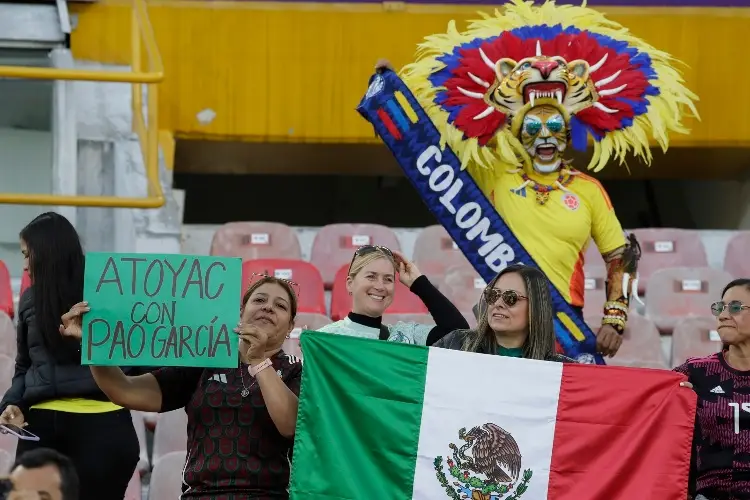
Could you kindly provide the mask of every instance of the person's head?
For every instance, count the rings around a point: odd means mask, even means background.
[[[69,458],[52,449],[46,448],[38,448],[22,454],[17,458],[9,478],[13,484],[13,491],[19,492],[23,491],[36,492],[41,500],[78,500],[79,494],[79,479],[74,466]]]
[[[466,350],[475,351],[485,342],[489,342],[491,346],[496,346],[505,340],[510,344],[523,346],[525,359],[545,359],[555,353],[555,342],[553,322],[553,311],[548,279],[541,271],[533,267],[521,265],[511,265],[502,270],[485,288],[483,299],[488,306],[482,307],[477,329],[478,335],[467,336]]]
[[[551,105],[541,105],[532,108],[524,115],[520,138],[524,148],[532,160],[533,167],[537,172],[545,174],[557,171],[561,167],[564,153],[567,147],[568,139],[568,132],[566,119],[560,109]]]
[[[294,328],[298,302],[297,295],[290,281],[270,276],[260,276],[257,280],[253,281],[243,296],[241,320],[243,324],[253,324],[266,333],[268,337],[267,350],[279,349],[286,338]]]
[[[347,278],[347,291],[352,297],[352,312],[371,317],[380,317],[392,302],[394,297],[396,274],[396,265],[394,257],[391,251],[384,247],[368,245],[362,247],[355,252],[349,270]]]
[[[48,212],[38,216],[22,229],[19,236],[21,248],[24,258],[24,270],[27,270],[31,279],[34,296],[35,315],[37,324],[53,357],[59,361],[75,362],[79,360],[78,346],[75,340],[63,338],[59,333],[60,318],[75,304],[83,300],[84,254],[78,234],[70,222],[62,215],[52,212]]]
[[[724,346],[736,345],[750,340],[750,279],[743,278],[734,280],[727,284],[722,292],[721,301],[716,302],[711,305],[711,311],[717,319],[717,331]]]

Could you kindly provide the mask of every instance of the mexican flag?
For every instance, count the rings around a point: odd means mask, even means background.
[[[686,500],[696,397],[693,391],[678,386],[684,377],[671,371],[557,363],[484,355],[305,331],[300,338],[305,360],[296,433],[290,490],[291,500],[462,500]]]

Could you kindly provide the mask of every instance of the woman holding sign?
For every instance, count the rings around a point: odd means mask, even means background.
[[[97,386],[88,368],[81,365],[80,343],[60,335],[59,328],[60,316],[83,298],[84,256],[77,232],[67,219],[59,214],[51,212],[39,215],[20,232],[21,248],[24,258],[24,269],[31,276],[32,284],[19,301],[17,336],[17,355],[13,380],[1,403],[0,424],[17,424],[40,438],[37,442],[25,436],[18,442],[17,455],[41,447],[51,448],[71,458],[80,478],[80,500],[122,500],[139,458],[139,447],[130,412],[110,402]]]
[[[183,499],[207,500],[219,497],[236,500],[287,498],[290,467],[289,458],[295,430],[302,367],[301,360],[283,352],[281,346],[294,327],[297,305],[297,297],[289,281],[263,275],[250,286],[243,298],[241,322],[236,331],[240,334],[240,368],[214,369],[175,367],[162,368],[146,375],[127,376],[117,367],[90,367],[95,380],[112,402],[130,409],[149,412],[166,412],[184,407],[188,417],[187,461],[183,476]],[[86,302],[75,305],[63,318],[62,333],[81,340],[81,316],[90,310]]]

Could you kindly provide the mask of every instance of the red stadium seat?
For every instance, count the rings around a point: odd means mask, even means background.
[[[675,367],[684,363],[688,358],[695,357],[705,357],[720,351],[722,346],[721,342],[716,331],[717,323],[716,318],[707,316],[702,317],[693,317],[680,320],[675,326],[672,336],[672,366]]]
[[[486,286],[485,282],[471,265],[467,263],[463,265],[455,265],[445,270],[445,274],[438,284],[441,291],[459,310],[467,315],[473,316],[472,309],[479,300],[483,291]]]
[[[178,409],[160,414],[154,434],[152,463],[154,467],[154,473],[162,458],[173,452],[185,451],[187,443],[187,416],[184,409]]]
[[[463,253],[457,246],[446,230],[441,225],[433,225],[422,230],[417,237],[412,259],[422,272],[430,278],[436,278],[442,276],[447,268],[456,265],[461,265],[465,266],[470,265]]]
[[[336,321],[346,317],[351,310],[352,302],[351,296],[349,296],[346,287],[346,281],[349,265],[348,263],[339,269],[335,276],[332,293],[331,312],[331,318]],[[427,309],[419,298],[414,294],[404,285],[397,281],[395,286],[394,299],[392,303],[387,310],[387,314],[423,314],[427,313]]]
[[[332,287],[338,270],[342,265],[350,263],[355,250],[364,245],[380,245],[395,251],[400,251],[400,244],[394,231],[386,226],[370,224],[333,224],[322,227],[316,235],[312,247],[310,260],[320,271],[327,288]]]
[[[20,290],[19,297],[22,296],[26,289],[30,287],[31,285],[31,280],[29,275],[27,271],[24,271],[22,277],[21,286]]]
[[[623,336],[623,343],[614,358],[607,358],[607,364],[618,366],[668,369],[668,365],[664,358],[661,347],[661,337],[655,325],[648,319],[632,311],[629,315],[627,326]],[[601,325],[601,315],[586,318],[586,322],[596,333]]]
[[[145,474],[149,472],[151,468],[150,465],[148,450],[146,438],[146,428],[143,413],[136,411],[131,411],[131,415],[138,440],[140,448],[140,454],[139,461],[137,465],[137,471],[141,474]]]
[[[9,316],[5,312],[0,312],[0,354],[15,358],[17,350],[16,328]]]
[[[243,295],[250,283],[253,273],[266,274],[295,282],[299,285],[295,290],[299,294],[298,301],[298,312],[306,312],[320,314],[326,314],[323,280],[320,273],[316,267],[307,262],[299,260],[277,259],[258,259],[244,262],[242,266],[243,283],[242,290]]]
[[[731,279],[731,275],[725,271],[717,270],[710,268],[668,268],[654,272],[650,279],[649,292],[646,302],[646,312],[648,316],[662,333],[671,333],[678,321],[689,316],[705,316],[710,312],[709,308],[711,303],[720,299],[721,290]]]
[[[220,256],[239,257],[245,260],[271,258],[301,259],[301,250],[299,240],[294,229],[284,224],[271,222],[233,222],[225,224],[216,231],[213,238],[210,251],[211,255]]]
[[[657,228],[651,229],[637,229],[632,231],[640,243],[642,255],[639,265],[639,292],[648,294],[648,283],[651,277],[656,271],[669,267],[687,267],[696,268],[708,266],[706,251],[698,232],[689,230]]]
[[[176,451],[165,455],[162,460],[155,464],[150,481],[148,500],[173,500],[181,498],[182,492],[183,473],[187,455],[186,451]]]
[[[750,260],[747,256],[747,251],[750,246],[750,231],[743,231],[732,236],[728,242],[725,255],[723,268],[735,278],[750,277]]]
[[[14,304],[12,288],[10,274],[6,265],[3,261],[0,261],[0,311],[5,313],[12,318],[14,317]]]

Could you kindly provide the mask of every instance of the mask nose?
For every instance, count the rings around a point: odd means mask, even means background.
[[[540,72],[544,79],[548,78],[551,72],[559,66],[558,62],[551,60],[540,60],[532,62],[532,67],[536,69]]]

